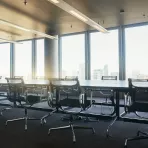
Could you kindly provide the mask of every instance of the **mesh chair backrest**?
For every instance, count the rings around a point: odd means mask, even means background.
[[[80,85],[79,80],[52,80],[54,81],[50,81],[50,91],[51,91],[53,96],[49,98],[51,98],[53,99],[50,99],[50,104],[52,104],[54,100],[54,99],[52,98],[56,98],[57,101],[56,102],[61,106],[77,107],[83,107],[80,105],[82,105],[84,101],[83,99],[84,99]],[[61,100],[60,95],[59,97],[60,93],[61,92],[68,93],[70,94],[75,93],[75,97],[74,98],[76,99],[67,99]],[[59,93],[56,93],[56,91],[59,91]]]
[[[102,76],[102,80],[117,80],[117,76]]]
[[[21,96],[19,95],[23,94],[24,90],[24,82],[22,78],[4,78],[7,80],[8,88],[8,99],[12,101],[12,100],[16,100]]]
[[[66,75],[65,80],[77,80],[79,78],[76,76],[67,76]]]
[[[53,92],[53,89],[57,89],[61,91],[65,91],[63,90],[67,91],[68,90],[70,92],[74,92],[72,91],[76,92],[81,93],[81,89],[80,84],[78,79],[76,80],[58,80],[50,81],[50,85]]]
[[[43,76],[37,76],[36,79],[39,80],[45,80],[47,78]]]
[[[136,102],[143,102],[148,103],[148,80],[146,79],[128,79],[128,80],[130,91],[131,98],[133,103]]]
[[[21,76],[14,76],[14,78],[18,78],[23,79],[25,77]]]

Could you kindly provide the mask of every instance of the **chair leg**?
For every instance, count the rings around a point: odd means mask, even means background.
[[[114,119],[108,127],[106,131],[106,137],[108,138],[112,136],[109,134],[110,127],[111,128],[117,119],[119,117],[115,117]]]
[[[70,129],[71,127],[73,139],[74,144],[76,142],[76,138],[75,134],[74,129],[87,129],[92,130],[93,134],[95,134],[95,132],[94,128],[90,127],[81,126],[77,125],[73,125],[70,121],[70,125],[66,126],[59,127],[55,128],[50,128],[48,132],[48,136],[51,132],[51,131],[56,130],[61,130]]]
[[[12,106],[5,108],[0,111],[1,116],[3,116],[3,112],[9,110],[13,108]]]
[[[25,119],[25,131],[27,131],[27,126],[28,128],[27,124],[28,126],[27,121],[27,116]]]
[[[54,113],[57,111],[55,110],[51,112],[44,116],[40,119],[41,121],[41,125],[45,124],[46,123],[46,119]]]
[[[72,133],[73,139],[74,144],[76,142],[76,138],[74,130],[75,127],[71,124],[70,126],[71,126]]]
[[[133,141],[140,140],[148,139],[148,136],[138,136],[131,138],[127,138],[125,141],[125,143],[124,148],[127,148],[127,145],[129,141]]]
[[[5,124],[7,127],[8,122],[21,121],[25,119],[24,116],[23,118],[19,118],[10,120],[7,120]]]
[[[63,130],[71,128],[71,126],[69,125],[67,126],[58,127],[54,128],[50,128],[48,131],[48,135],[52,132],[50,131],[59,130]]]

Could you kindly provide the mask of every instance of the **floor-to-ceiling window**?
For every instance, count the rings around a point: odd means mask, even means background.
[[[148,78],[148,68],[145,67],[147,67],[148,59],[148,46],[147,42],[148,34],[148,25],[144,25],[146,26],[141,26],[135,27],[125,28],[125,40],[126,58],[126,79],[129,78]]]
[[[36,76],[39,77],[44,77],[44,39],[40,39],[36,41],[36,47],[37,51],[36,49],[37,55],[36,68],[37,68],[36,72]]]
[[[25,80],[26,79],[31,79],[32,77],[32,41],[22,41],[24,42],[20,42],[20,44],[15,44],[15,74],[13,75],[18,76],[23,76]]]
[[[69,76],[78,76],[80,80],[81,79],[85,79],[85,35],[83,34],[79,34],[75,35],[64,36],[61,38],[62,54],[62,77]]]
[[[114,30],[112,30],[107,33],[96,32],[90,33],[90,41],[91,65],[91,79],[94,80],[100,80],[103,75],[106,76],[117,76],[119,79],[119,50],[118,33],[118,29]]]
[[[3,43],[5,44],[0,44],[0,76],[4,77],[2,78],[6,77],[10,77],[10,43]]]

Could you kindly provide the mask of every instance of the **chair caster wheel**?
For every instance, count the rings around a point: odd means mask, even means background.
[[[51,132],[49,128],[48,134],[49,136]]]
[[[42,119],[44,120],[41,120],[41,125],[47,124],[46,123],[46,119]]]
[[[27,125],[25,125],[25,131],[27,131]]]
[[[112,137],[107,131],[106,136],[107,140],[108,139]]]
[[[76,143],[76,139],[77,138],[73,137],[73,143]]]

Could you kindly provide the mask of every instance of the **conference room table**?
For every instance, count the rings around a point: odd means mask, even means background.
[[[80,80],[80,85],[85,91],[86,92],[90,90],[97,90],[111,89],[115,92],[116,96],[116,103],[115,112],[117,117],[120,117],[120,104],[119,93],[122,92],[128,92],[129,90],[128,81],[124,80],[116,80],[118,81],[112,80],[107,81],[105,80]],[[49,86],[50,82],[49,80],[41,80],[34,79],[30,80],[24,80],[24,84],[30,86],[30,85],[37,86]],[[58,85],[60,88],[60,86],[67,87],[70,85],[72,85],[73,81],[54,80],[51,80]],[[142,87],[148,87],[148,82],[144,83],[136,82],[135,85]],[[7,81],[5,79],[1,79],[0,81],[0,85],[7,85]],[[85,93],[85,99],[87,99],[87,93]]]

